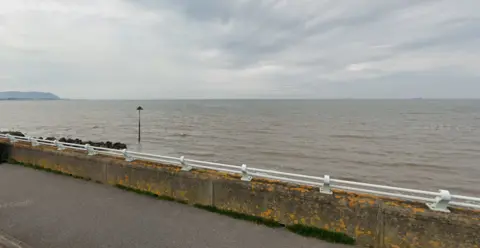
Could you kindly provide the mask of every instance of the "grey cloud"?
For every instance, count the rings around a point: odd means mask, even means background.
[[[0,11],[0,64],[0,91],[8,78],[8,87],[18,89],[47,89],[71,97],[95,98],[234,97],[294,98],[337,97],[410,97],[415,90],[424,95],[435,96],[471,96],[476,94],[472,85],[479,78],[480,49],[477,45],[480,34],[480,15],[475,11],[480,5],[476,0],[451,1],[423,0],[318,1],[236,0],[227,1],[219,0],[192,1],[188,0],[108,0],[100,2],[73,0],[80,6],[61,13],[36,11],[34,15]],[[429,86],[435,81],[437,87]]]
[[[467,19],[463,18],[448,21],[436,25],[436,32],[429,37],[411,42],[407,42],[399,45],[394,48],[399,52],[404,51],[409,51],[432,48],[445,47],[455,48],[456,47],[460,48],[463,45],[461,44],[480,40],[480,18],[475,18]]]
[[[162,8],[166,6],[172,6],[184,12],[185,16],[195,21],[208,22],[218,22],[222,25],[229,25],[233,23],[235,27],[231,32],[221,37],[216,44],[232,61],[231,67],[244,67],[292,47],[293,48],[305,39],[322,34],[336,28],[343,28],[347,32],[360,26],[379,21],[400,10],[411,8],[421,4],[431,3],[433,0],[413,1],[398,0],[394,1],[364,1],[365,5],[369,4],[367,8],[358,8],[346,13],[342,13],[332,18],[307,27],[306,24],[322,17],[322,11],[326,11],[337,6],[342,5],[342,1],[324,3],[320,1],[316,2],[304,2],[304,6],[310,13],[303,15],[302,13],[290,16],[277,12],[275,6],[280,1],[242,1],[240,5],[238,1],[229,1],[211,0],[196,2],[186,0],[176,1],[149,1],[134,1],[144,6]],[[343,1],[343,5],[348,5],[352,2]],[[288,12],[288,5],[284,7]],[[318,10],[313,12],[310,10]]]

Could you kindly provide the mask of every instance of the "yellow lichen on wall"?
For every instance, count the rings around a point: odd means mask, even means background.
[[[438,248],[442,247],[442,244],[440,242],[431,240],[431,241],[428,242],[431,247],[434,248]]]
[[[373,235],[372,231],[370,230],[365,230],[358,225],[356,225],[355,230],[355,237],[357,237],[357,238],[363,235],[367,235],[369,236]]]
[[[330,227],[329,230],[337,232],[347,232],[347,229],[345,223],[344,224],[343,220],[338,220],[340,221],[330,222],[328,226]]]
[[[261,217],[265,218],[269,218],[272,217],[272,213],[273,213],[272,209],[267,209],[267,210],[261,213]]]
[[[309,189],[302,187],[294,187],[290,188],[290,190],[297,191],[301,192],[302,193],[308,192],[309,190]]]

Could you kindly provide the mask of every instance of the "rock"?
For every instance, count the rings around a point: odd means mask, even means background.
[[[25,137],[25,136],[22,132],[16,131],[6,131],[4,132],[0,132],[2,134],[9,134],[14,136]]]
[[[120,143],[116,142],[118,143],[114,143],[112,148],[115,149],[124,150],[122,149],[127,149],[127,148],[126,144]]]
[[[123,143],[117,142],[113,143],[112,141],[100,142],[87,141],[85,142],[80,139],[76,138],[75,139],[63,137],[62,137],[57,141],[65,143],[78,144],[83,145],[88,144],[92,146],[105,148],[116,149],[120,150],[127,149],[127,145]],[[0,133],[4,134],[8,134],[16,136],[25,137],[25,136],[22,132],[16,131],[6,131],[4,132],[0,132]],[[54,137],[46,137],[45,140],[54,141],[57,139]],[[41,137],[39,137],[39,139],[44,139]]]
[[[124,150],[122,149],[127,149],[127,145],[123,143],[118,142],[114,143],[110,141],[103,142],[85,141],[85,142],[79,139],[66,139],[66,141],[62,141],[62,142],[78,144],[88,144],[92,146],[106,148]]]

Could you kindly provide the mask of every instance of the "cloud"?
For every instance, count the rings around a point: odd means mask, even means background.
[[[480,2],[473,0],[452,1],[412,0],[371,1],[283,0],[207,0],[201,1],[179,0],[70,0],[24,0],[14,1],[0,0],[0,90],[46,90],[71,98],[129,98],[311,98],[362,97],[374,98],[429,97],[480,97],[480,91],[473,92],[480,77],[480,12]]]

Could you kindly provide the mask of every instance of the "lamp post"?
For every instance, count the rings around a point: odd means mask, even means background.
[[[142,142],[141,141],[141,112],[143,109],[140,105],[138,108],[137,106],[138,116],[138,143]]]

